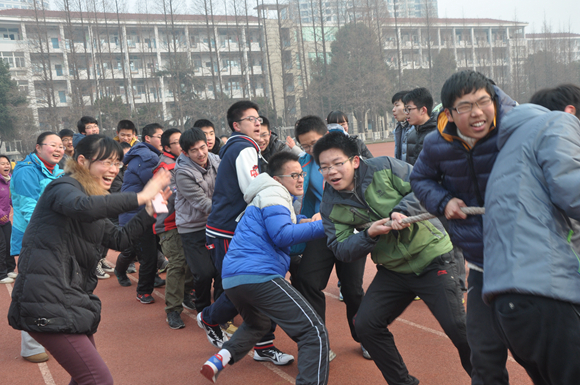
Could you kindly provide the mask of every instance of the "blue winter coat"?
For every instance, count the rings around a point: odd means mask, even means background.
[[[516,102],[496,87],[496,120],[495,125],[487,136],[477,141],[472,148],[457,135],[457,128],[454,123],[448,122],[445,113],[440,113],[438,120],[438,130],[428,135],[425,139],[423,149],[414,167],[410,178],[413,191],[424,207],[433,215],[443,216],[447,203],[454,197],[463,200],[467,206],[484,207],[484,200],[488,179],[499,151],[497,147],[497,135],[501,119],[516,106]],[[483,216],[469,216],[464,220],[449,220],[449,233],[454,244],[462,248],[465,259],[483,269]]]
[[[296,217],[293,212],[292,197],[288,191],[279,183],[266,174],[260,174],[249,186],[244,198],[249,204],[237,228],[224,259],[222,270],[223,286],[225,290],[242,284],[266,282],[276,277],[284,277],[288,270],[290,262],[290,247],[295,244],[325,237],[322,221],[311,222],[302,224],[296,224],[303,216]]]
[[[51,173],[42,162],[35,153],[31,153],[22,161],[17,163],[14,169],[11,181],[10,188],[14,212],[13,215],[13,227],[11,239],[11,255],[19,255],[22,244],[22,238],[38,201],[46,186],[52,181],[64,175],[64,173],[57,164]]]
[[[153,169],[157,166],[161,152],[155,147],[148,143],[139,142],[130,149],[124,157],[123,161],[127,166],[124,176],[121,192],[138,192],[142,191],[144,187],[153,175]],[[143,205],[136,210],[124,213],[119,216],[119,224],[123,226],[140,210],[145,206]]]

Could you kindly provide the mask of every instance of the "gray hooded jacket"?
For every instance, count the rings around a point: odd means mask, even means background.
[[[498,138],[499,153],[488,182],[485,199],[486,213],[484,217],[484,276],[483,297],[488,304],[496,295],[509,292],[540,296],[580,304],[580,259],[577,252],[580,245],[571,232],[574,220],[580,220],[580,121],[573,115],[557,111],[551,112],[543,107],[531,104],[525,104],[515,108],[504,118]]]

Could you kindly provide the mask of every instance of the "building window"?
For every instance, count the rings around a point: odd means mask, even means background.
[[[56,76],[63,76],[62,66],[60,65],[55,65]]]
[[[58,49],[59,47],[59,43],[58,38],[51,38],[52,46],[53,48]]]
[[[66,95],[65,91],[58,91],[60,102],[61,103],[66,103]]]

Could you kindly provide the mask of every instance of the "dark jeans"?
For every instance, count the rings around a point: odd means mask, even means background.
[[[0,279],[6,278],[8,273],[15,271],[16,265],[14,256],[10,256],[10,240],[12,231],[12,227],[11,222],[5,224],[0,226]]]
[[[468,282],[469,287],[468,291],[466,323],[467,327],[467,337],[471,350],[471,362],[473,366],[472,379],[472,385],[509,385],[509,378],[506,363],[508,356],[506,346],[493,327],[492,309],[483,302],[482,295],[483,273],[472,269],[469,271]]]
[[[368,351],[389,385],[412,385],[420,383],[416,378],[410,375],[395,344],[393,335],[387,328],[407,307],[417,295],[421,297],[459,352],[461,363],[466,372],[471,376],[470,350],[466,336],[465,313],[462,292],[456,275],[453,257],[449,252],[436,258],[420,275],[397,273],[377,265],[377,273],[362,302],[355,320],[356,331],[363,345]]]
[[[214,292],[213,296],[215,301],[223,292],[221,281],[221,275],[217,273],[211,258],[210,253],[206,246],[206,241],[205,230],[180,234],[183,246],[184,253],[187,264],[194,278],[194,287],[196,295],[196,299],[195,304],[197,312],[201,312],[211,304],[211,290],[213,281]]]
[[[118,256],[116,264],[116,270],[122,274],[126,273],[128,267],[133,260],[133,250],[136,255],[140,264],[139,271],[139,279],[137,287],[137,294],[152,294],[154,287],[154,282],[157,271],[157,237],[153,232],[152,228],[148,228],[134,246],[132,250],[128,250],[124,251]]]
[[[278,278],[262,283],[240,285],[225,291],[228,296],[236,306],[244,320],[242,324],[230,340],[224,343],[223,348],[228,350],[232,355],[232,364],[242,359],[247,353],[270,329],[273,320],[298,344],[298,368],[299,372],[296,378],[296,384],[326,384],[328,380],[328,340],[326,328],[323,322],[310,305],[295,288],[282,278]]]
[[[222,293],[214,303],[204,309],[202,313],[202,318],[207,324],[214,325],[223,324],[231,320],[238,315],[238,311],[235,306],[230,300],[226,294]],[[221,276],[223,260],[228,249],[231,240],[226,238],[210,237],[206,237],[207,244],[210,249],[211,258],[218,273]],[[262,338],[261,342],[273,341],[275,337],[274,332],[277,325],[272,321],[270,331]]]
[[[76,334],[48,333],[28,332],[32,337],[42,345],[71,376],[71,380],[69,385],[92,385],[96,384],[109,385],[113,385],[113,378],[107,366],[97,351],[94,340],[93,335]]]
[[[358,342],[353,320],[359,309],[365,291],[362,286],[366,260],[365,258],[349,263],[339,261],[327,246],[327,237],[308,242],[299,264],[291,266],[292,282],[293,286],[300,292],[313,307],[325,322],[326,297],[323,291],[327,285],[334,265],[341,284],[341,290],[346,308],[347,319],[353,339]]]
[[[504,341],[517,362],[525,368],[535,385],[569,385],[578,384],[580,377],[580,366],[577,361],[580,356],[580,305],[538,296],[510,293],[497,296],[491,303],[494,324],[500,336]]]

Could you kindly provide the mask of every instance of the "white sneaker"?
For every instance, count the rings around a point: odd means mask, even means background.
[[[1,280],[0,279],[0,283],[5,284],[9,284],[14,282],[14,279],[10,277],[7,277],[5,278]]]
[[[11,278],[15,278],[19,275],[18,274],[14,272],[10,272],[6,275]]]
[[[110,278],[110,275],[104,272],[102,268],[100,263],[98,263],[96,268],[96,272],[95,273],[98,279],[106,279]]]
[[[329,349],[329,362],[333,361],[336,357],[337,355],[333,351]]]
[[[104,258],[100,260],[100,264],[103,271],[107,273],[111,273],[114,272],[114,268],[107,262],[105,258]]]
[[[254,360],[259,361],[269,361],[279,366],[288,365],[294,361],[294,356],[282,352],[274,346],[263,349],[258,349],[254,348]]]

